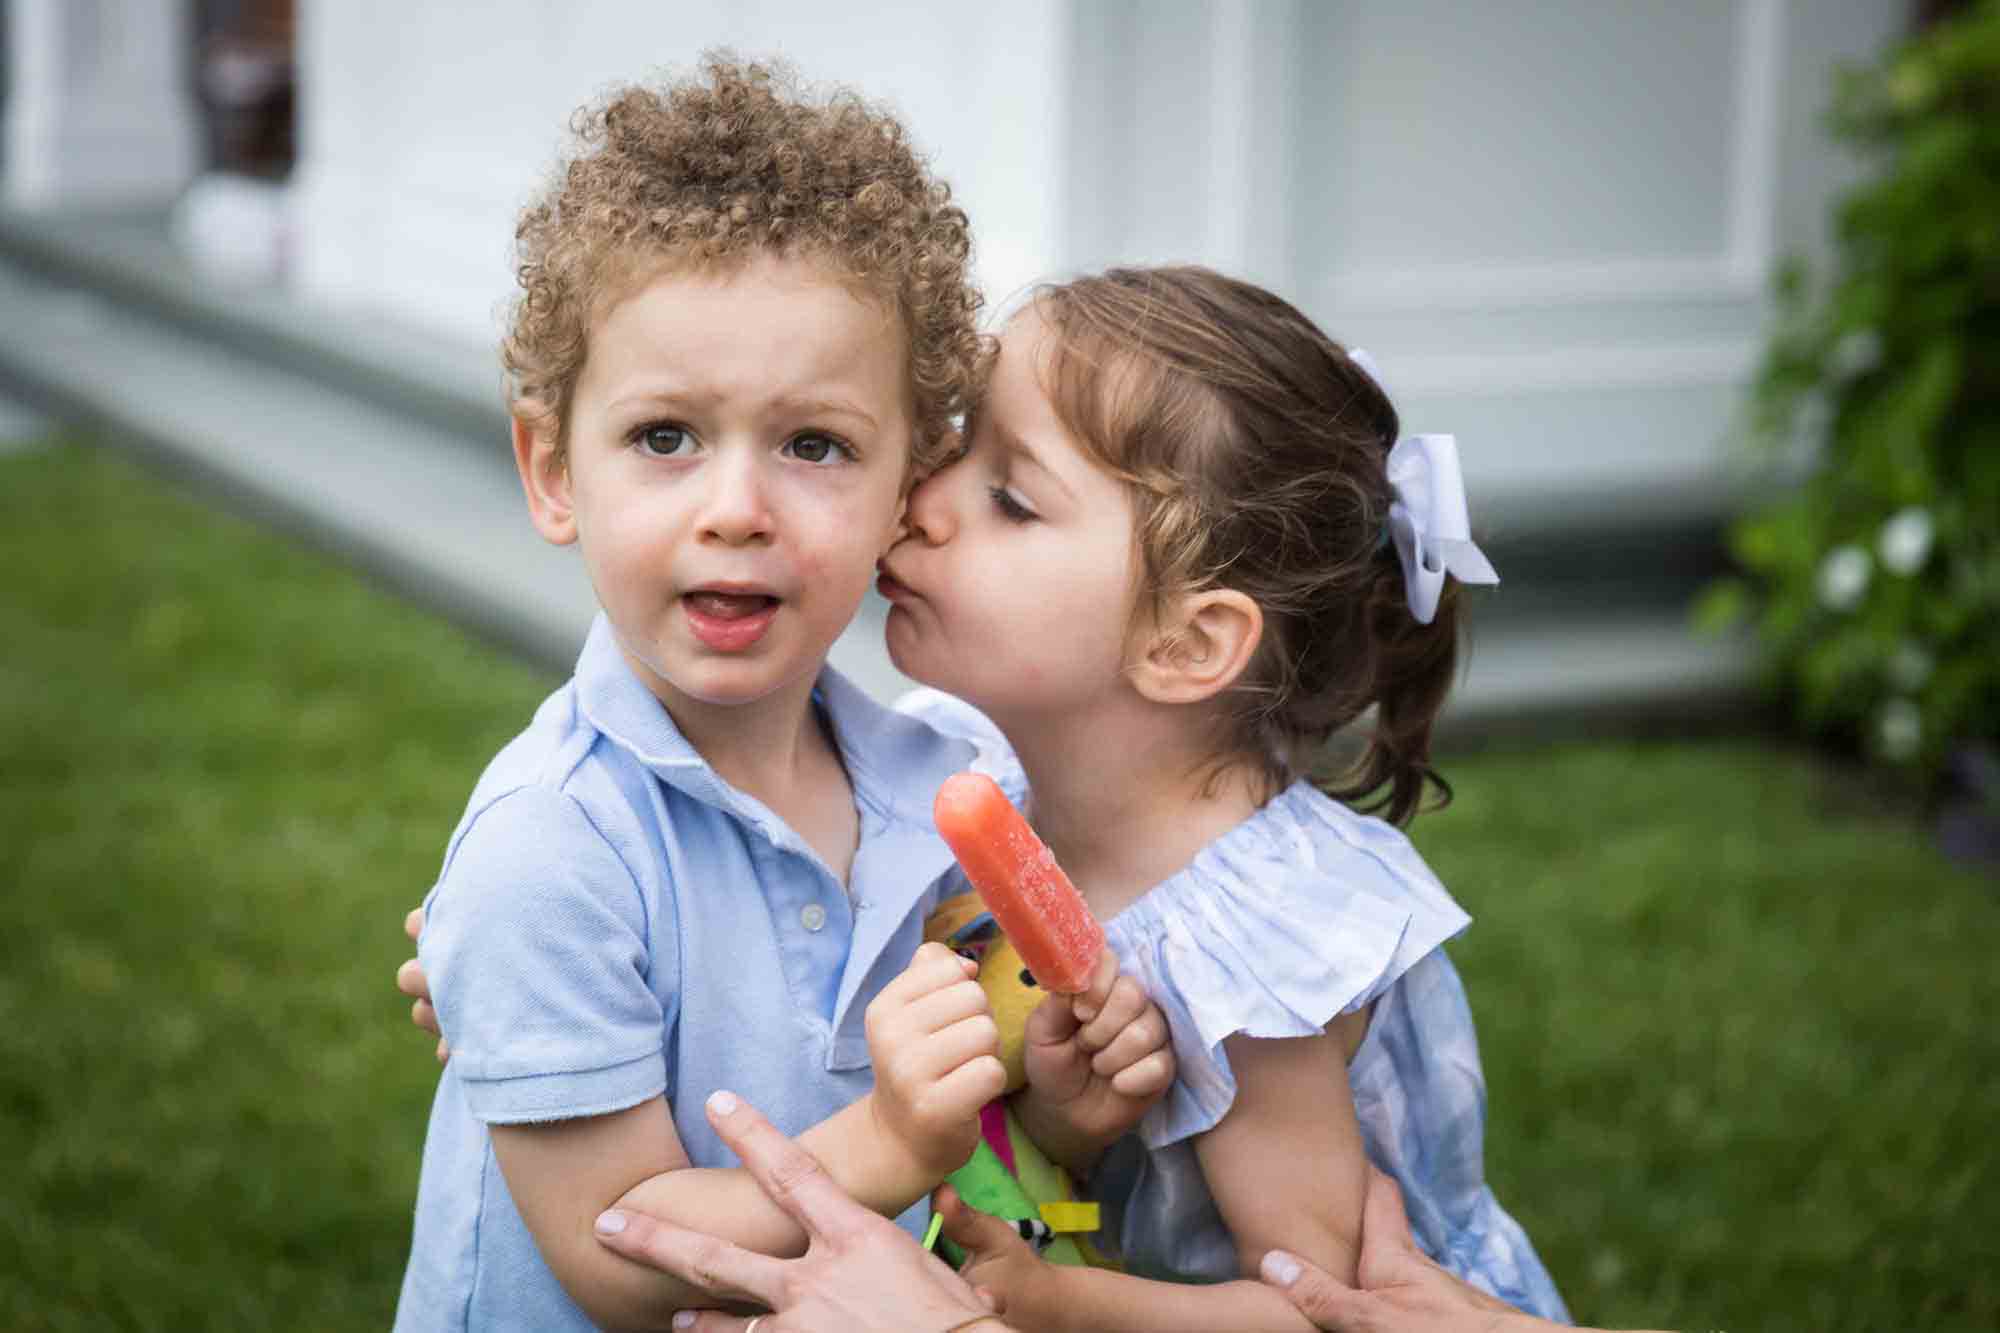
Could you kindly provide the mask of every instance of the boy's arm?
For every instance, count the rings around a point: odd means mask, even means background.
[[[616,1327],[666,1327],[676,1309],[712,1304],[708,1294],[614,1254],[594,1239],[596,1215],[614,1204],[727,1239],[745,1248],[789,1256],[804,1252],[807,1236],[743,1169],[692,1168],[662,1098],[657,1098],[612,1115],[530,1125],[494,1125],[491,1131],[497,1159],[519,1210],[553,1272],[594,1321]],[[799,1142],[824,1164],[833,1180],[868,1207],[893,1217],[921,1198],[970,1155],[977,1137],[977,1109],[999,1092],[1005,1073],[993,1052],[998,1037],[984,998],[964,961],[941,946],[927,945],[867,1009],[868,1036],[878,1089],[800,1135]]]
[[[807,1236],[741,1168],[707,1169],[690,1166],[663,1097],[604,1116],[536,1124],[491,1126],[495,1154],[509,1191],[550,1269],[594,1322],[614,1328],[668,1328],[675,1310],[711,1306],[715,1299],[705,1291],[613,1253],[594,1238],[594,1218],[614,1204],[717,1236],[762,1253],[791,1257],[804,1252]],[[802,1134],[798,1141],[825,1164],[832,1178],[876,1211],[895,1216],[936,1183],[925,1167],[881,1133],[866,1097]]]

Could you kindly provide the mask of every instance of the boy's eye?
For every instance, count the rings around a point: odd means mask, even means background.
[[[664,457],[679,454],[691,441],[685,427],[668,423],[657,423],[640,428],[634,435],[634,441],[641,449],[650,454]]]
[[[855,460],[857,456],[854,450],[843,442],[829,435],[815,432],[810,432],[793,437],[785,447],[795,457],[804,462],[818,464]]]
[[[993,485],[988,488],[993,502],[1003,517],[1013,523],[1026,523],[1039,517],[1037,513],[1019,500],[1009,488],[1001,485]]]

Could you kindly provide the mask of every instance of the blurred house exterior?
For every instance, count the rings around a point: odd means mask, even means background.
[[[33,332],[0,332],[0,381],[63,409],[100,415],[286,515],[305,518],[391,574],[557,662],[589,609],[573,564],[532,549],[500,447],[493,343],[511,286],[508,251],[514,213],[552,165],[569,112],[611,83],[686,68],[706,46],[789,57],[810,80],[848,83],[899,108],[975,221],[980,276],[996,304],[1031,281],[1115,262],[1197,261],[1247,275],[1291,296],[1338,338],[1376,354],[1411,430],[1458,434],[1480,529],[1509,583],[1483,606],[1467,699],[1503,714],[1583,701],[1679,708],[1741,682],[1741,658],[1684,632],[1685,597],[1716,565],[1718,523],[1746,483],[1726,437],[1761,344],[1775,262],[1820,248],[1845,167],[1819,126],[1833,63],[1870,58],[1910,20],[1908,0],[1026,0],[1004,5],[749,0],[696,2],[301,0],[296,11],[297,157],[271,208],[273,283],[216,280],[165,250],[163,204],[194,179],[205,145],[189,34],[219,8],[162,0],[4,0],[7,61],[0,301],[42,302],[50,314]],[[410,434],[373,463],[359,451],[344,483],[259,454],[285,445],[188,443],[153,410],[106,400],[105,383],[135,376],[159,392],[194,375],[187,348],[211,348],[214,375],[297,379],[322,417],[341,395]],[[217,403],[254,424],[297,419],[268,384],[207,397],[209,434],[230,430]],[[386,489],[376,466],[431,507],[405,523],[359,512]],[[887,688],[866,616],[840,660]],[[345,483],[357,492],[347,514],[314,507]],[[149,363],[147,333],[185,359]],[[487,561],[452,571],[452,540]],[[492,474],[462,485],[438,459]]]

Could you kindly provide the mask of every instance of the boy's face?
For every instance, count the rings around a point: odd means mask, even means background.
[[[667,705],[746,705],[791,690],[804,700],[831,644],[850,620],[900,519],[913,425],[901,322],[806,260],[759,255],[732,272],[669,273],[644,281],[599,320],[571,403],[566,460],[538,435],[516,445],[537,526],[553,542],[579,541],[593,586],[631,666]]]
[[[884,558],[881,590],[892,604],[885,635],[893,662],[910,677],[966,698],[1005,726],[1091,704],[1119,682],[1133,642],[1138,567],[1133,506],[1125,485],[1100,466],[1067,431],[1042,387],[1043,320],[1031,305],[1008,325],[985,393],[972,417],[966,454],[915,487],[908,504],[909,535]]]

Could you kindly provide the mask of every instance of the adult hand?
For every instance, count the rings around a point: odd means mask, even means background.
[[[1565,1327],[1525,1314],[1456,1277],[1424,1255],[1413,1239],[1399,1189],[1389,1176],[1371,1167],[1364,1207],[1357,1290],[1283,1250],[1268,1252],[1259,1267],[1263,1280],[1283,1290],[1302,1314],[1330,1333],[1533,1333]]]
[[[631,1211],[611,1210],[597,1221],[599,1241],[625,1257],[672,1274],[723,1301],[765,1305],[773,1313],[748,1319],[714,1310],[676,1314],[674,1327],[709,1333],[777,1333],[938,1333],[970,1325],[983,1333],[1006,1333],[1006,1329],[969,1284],[895,1225],[850,1199],[827,1175],[820,1163],[731,1093],[718,1091],[706,1103],[709,1122],[773,1200],[801,1225],[810,1240],[805,1255],[794,1259],[777,1259]],[[948,1196],[942,1203],[957,1213],[962,1207]]]
[[[443,1037],[431,997],[428,980],[417,958],[413,957],[401,964],[396,973],[396,984],[399,991],[413,998],[411,1017],[417,1027],[439,1038],[436,1049],[437,1060],[442,1064],[448,1060],[449,1048]],[[411,909],[404,920],[404,931],[414,945],[420,937],[424,922],[423,908]]]

